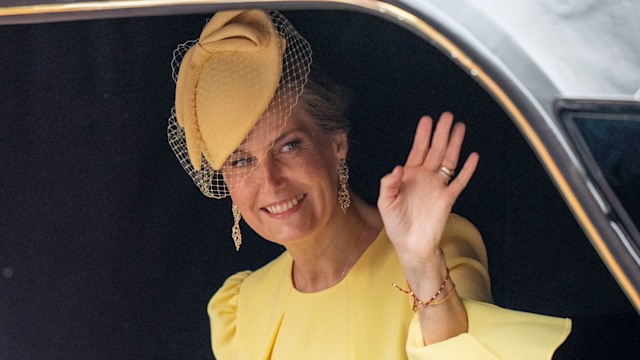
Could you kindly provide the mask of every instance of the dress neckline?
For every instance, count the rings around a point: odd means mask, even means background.
[[[363,259],[371,257],[374,252],[374,249],[381,246],[383,235],[385,233],[385,229],[383,227],[374,240],[365,250],[360,257],[359,257],[351,268],[341,280],[335,284],[323,290],[312,292],[302,292],[295,288],[292,277],[293,265],[293,258],[287,251],[287,269],[286,274],[289,274],[286,284],[290,289],[291,293],[296,295],[309,297],[314,296],[318,296],[330,293],[338,289],[345,284],[347,284],[352,275],[359,272]]]

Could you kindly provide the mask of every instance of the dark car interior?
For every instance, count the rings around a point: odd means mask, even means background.
[[[199,14],[0,26],[1,64],[0,106],[3,110],[0,147],[0,359],[212,359],[206,303],[226,277],[238,271],[258,268],[284,250],[259,238],[244,224],[245,243],[237,253],[232,242],[230,201],[207,199],[186,175],[167,143],[166,128],[175,89],[171,74],[172,51],[178,44],[196,38],[209,15]],[[315,64],[349,90],[352,127],[351,160],[351,187],[370,202],[375,202],[380,178],[406,158],[419,117],[450,111],[469,128],[463,151],[480,153],[479,168],[453,210],[473,222],[483,234],[488,251],[494,301],[504,307],[574,319],[573,333],[556,355],[557,359],[636,359],[640,353],[640,318],[596,253],[526,140],[495,100],[468,74],[427,41],[393,23],[368,14],[325,10],[283,12],[313,47]]]

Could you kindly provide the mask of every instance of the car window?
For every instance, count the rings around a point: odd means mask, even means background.
[[[636,225],[640,224],[640,185],[640,157],[637,153],[640,149],[640,121],[631,120],[607,119],[603,116],[596,118],[583,117],[576,119],[576,124],[596,162],[602,171],[605,178]]]
[[[566,126],[573,141],[589,172],[593,178],[603,190],[603,194],[610,207],[610,215],[613,219],[622,223],[635,239],[636,251],[640,246],[637,236],[637,229],[640,223],[640,102],[627,100],[565,100],[559,102],[559,114]]]

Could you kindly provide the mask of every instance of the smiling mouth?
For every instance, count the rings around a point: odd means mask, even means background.
[[[264,208],[266,210],[271,214],[277,215],[285,212],[291,209],[297,205],[305,196],[306,195],[302,194],[288,201],[285,201],[276,205],[268,206]]]

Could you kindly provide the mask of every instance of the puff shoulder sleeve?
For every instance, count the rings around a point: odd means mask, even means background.
[[[445,257],[446,264],[449,269],[452,280],[456,284],[458,293],[461,297],[489,303],[493,302],[491,294],[487,255],[486,250],[481,234],[473,224],[463,217],[455,214],[451,214],[445,228],[440,244]]]
[[[213,350],[216,358],[225,359],[235,359],[239,356],[234,352],[236,337],[236,325],[238,297],[242,283],[252,271],[243,271],[229,277],[212,298],[209,303],[207,309],[210,321],[212,344]]]

